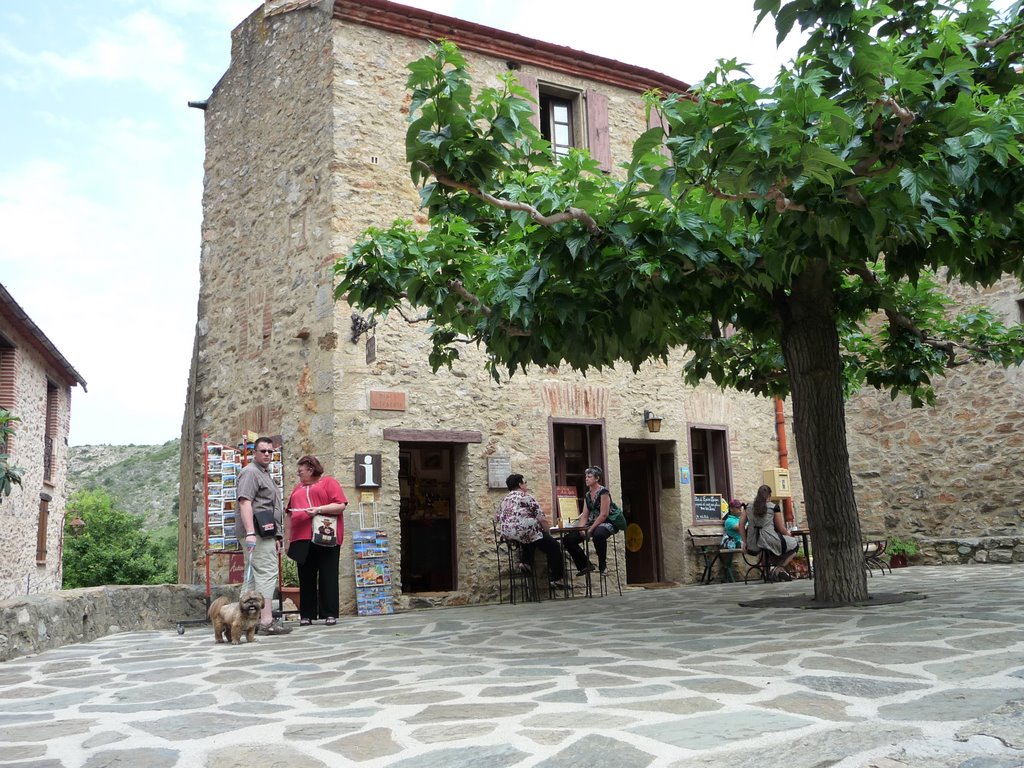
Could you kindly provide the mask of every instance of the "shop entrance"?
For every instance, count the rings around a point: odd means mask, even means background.
[[[399,443],[399,468],[401,543],[401,584],[403,593],[452,591],[455,587],[456,573],[454,546],[455,534],[453,463],[453,448],[449,444]]]
[[[660,535],[659,492],[660,487],[658,458],[655,444],[619,443],[619,468],[622,492],[622,507],[626,515],[628,527],[619,544],[624,543],[627,582],[631,584],[661,582],[663,573]]]

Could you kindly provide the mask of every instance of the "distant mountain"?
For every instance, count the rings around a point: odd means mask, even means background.
[[[69,495],[79,490],[104,489],[111,495],[117,508],[145,517],[147,530],[167,529],[170,525],[176,530],[178,511],[178,496],[180,440],[176,439],[160,445],[95,445],[69,447]]]

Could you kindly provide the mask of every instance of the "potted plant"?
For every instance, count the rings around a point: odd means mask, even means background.
[[[908,557],[915,555],[919,552],[919,548],[915,542],[911,539],[902,539],[897,536],[890,536],[886,549],[890,556],[890,567],[894,568],[901,567],[906,567],[908,564]]]
[[[280,591],[282,603],[286,600],[291,600],[297,610],[299,607],[299,580],[296,562],[285,555],[282,559],[281,578],[281,586]]]

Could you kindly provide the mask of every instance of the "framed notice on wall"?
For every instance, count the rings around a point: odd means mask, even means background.
[[[492,456],[487,458],[488,486],[489,489],[498,489],[507,490],[506,481],[508,476],[512,474],[511,456]]]
[[[694,494],[694,521],[698,523],[720,523],[722,519],[722,512],[721,510],[722,498],[721,494]]]

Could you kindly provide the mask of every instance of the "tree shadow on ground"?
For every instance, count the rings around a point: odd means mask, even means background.
[[[860,601],[852,603],[831,603],[818,601],[811,595],[800,595],[769,597],[756,600],[742,601],[738,604],[742,607],[757,608],[788,608],[813,609],[853,607],[858,608],[868,608],[926,599],[927,595],[917,592],[904,592],[900,593],[879,593],[870,595],[866,601]]]

